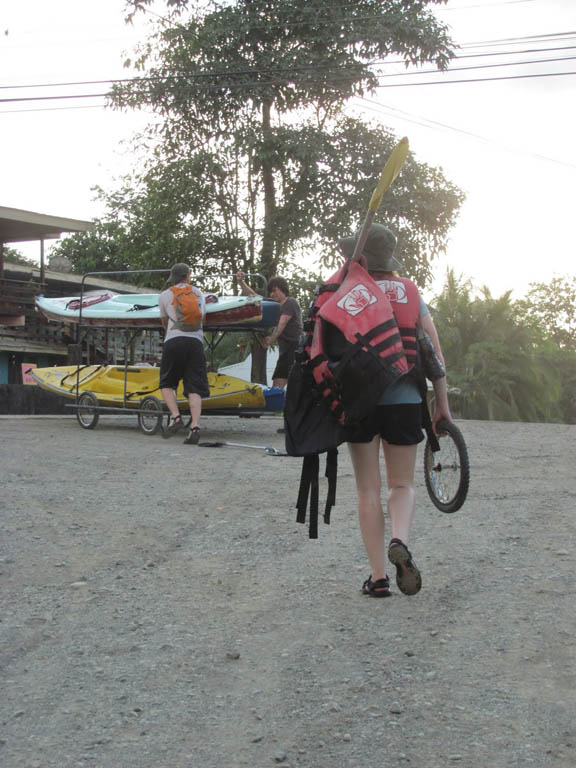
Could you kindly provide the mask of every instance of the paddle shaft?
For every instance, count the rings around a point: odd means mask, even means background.
[[[352,260],[359,261],[367,238],[370,227],[374,219],[375,214],[381,203],[384,194],[398,176],[405,162],[409,148],[408,139],[404,136],[393,150],[388,159],[381,173],[378,184],[372,195],[366,215],[357,240],[352,258]]]

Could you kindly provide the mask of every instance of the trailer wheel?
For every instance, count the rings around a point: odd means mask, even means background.
[[[91,392],[88,391],[81,393],[76,404],[78,405],[76,414],[78,422],[83,429],[94,429],[98,423],[99,419],[99,414],[97,409],[98,403],[97,397]]]
[[[139,407],[138,420],[139,426],[142,432],[147,435],[154,435],[160,430],[163,418],[163,406],[159,399],[153,396],[148,396],[142,400]]]

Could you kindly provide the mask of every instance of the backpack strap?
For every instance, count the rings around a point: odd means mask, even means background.
[[[330,524],[330,516],[332,507],[336,505],[336,487],[337,481],[338,453],[337,449],[332,450],[328,451],[326,459],[326,465],[325,476],[328,482],[328,491],[324,514],[324,524]]]
[[[306,522],[306,512],[310,501],[309,526],[309,538],[318,539],[319,489],[319,454],[312,454],[304,457],[297,503],[297,512],[296,521],[302,524]],[[325,524],[329,524],[331,511],[336,500],[337,459],[338,453],[335,448],[327,452],[325,476],[328,481],[328,491],[323,518]]]

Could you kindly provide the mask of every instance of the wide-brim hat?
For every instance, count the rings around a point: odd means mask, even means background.
[[[190,271],[190,267],[184,263],[177,263],[172,266],[171,270],[170,275],[166,281],[166,286],[169,287],[185,281]]]
[[[389,272],[401,269],[403,264],[393,256],[396,246],[396,238],[393,232],[387,227],[381,224],[373,223],[370,227],[362,252],[366,260],[368,270]],[[360,232],[354,235],[340,240],[338,244],[346,258],[351,258],[353,254]]]

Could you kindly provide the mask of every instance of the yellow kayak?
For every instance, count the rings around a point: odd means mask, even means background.
[[[96,399],[99,405],[133,408],[138,409],[145,397],[154,396],[162,401],[162,397],[159,387],[159,368],[148,366],[95,365],[77,366],[73,365],[31,369],[29,373],[42,388],[71,399],[89,391]],[[237,378],[217,373],[208,373],[210,396],[202,401],[202,410],[221,409],[266,408],[266,401],[262,387]],[[177,391],[177,403],[186,410],[188,401],[184,396],[181,383]]]

